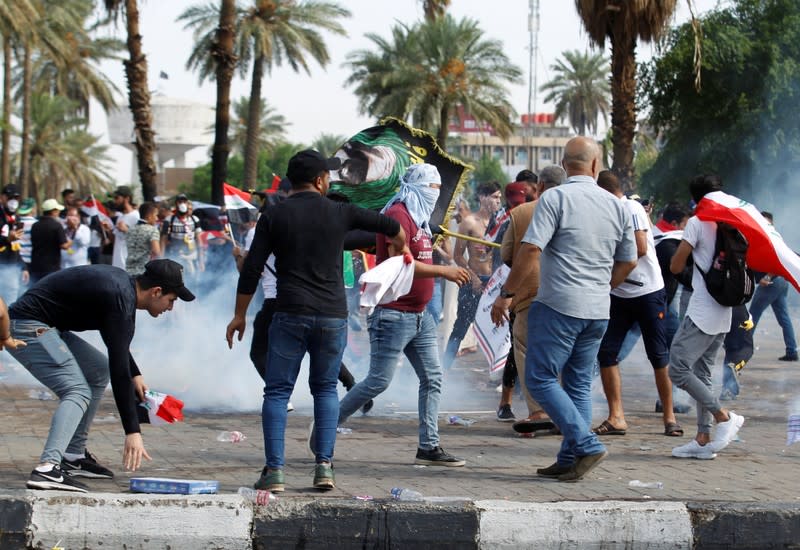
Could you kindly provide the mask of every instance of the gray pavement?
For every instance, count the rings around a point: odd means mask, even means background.
[[[478,352],[459,359],[445,381],[445,405],[440,416],[441,441],[447,450],[468,460],[465,468],[414,467],[413,462],[417,439],[417,416],[409,408],[379,396],[372,414],[353,417],[347,426],[353,433],[338,436],[335,459],[337,490],[321,494],[310,488],[314,464],[305,447],[311,409],[307,402],[289,415],[286,442],[286,492],[279,499],[352,499],[355,495],[386,499],[392,486],[411,487],[430,497],[452,496],[473,500],[491,499],[524,502],[635,500],[762,503],[799,503],[800,495],[797,473],[800,462],[800,445],[786,447],[786,425],[791,405],[800,399],[800,364],[776,361],[784,350],[777,325],[768,311],[756,336],[757,352],[742,374],[742,396],[730,407],[747,418],[739,437],[713,461],[671,459],[670,449],[694,436],[695,412],[677,416],[687,433],[683,438],[664,437],[661,416],[653,412],[655,394],[652,373],[639,346],[622,367],[624,400],[629,428],[626,436],[605,437],[610,457],[581,483],[562,483],[536,478],[535,468],[552,464],[561,438],[554,436],[521,438],[506,424],[497,422],[494,413],[499,397],[494,383],[489,383],[484,359]],[[216,413],[188,410],[183,424],[143,427],[144,442],[153,459],[134,475],[141,476],[220,480],[222,494],[235,492],[238,487],[252,485],[264,464],[260,417],[258,413]],[[0,369],[0,399],[3,403],[3,422],[0,428],[0,493],[12,493],[22,488],[40,453],[56,402],[28,397],[33,385],[19,385],[20,373],[3,354]],[[109,390],[90,436],[90,450],[118,474],[114,481],[88,481],[92,491],[99,493],[127,493],[131,473],[121,469],[122,433]],[[216,437],[221,430],[242,430],[248,440],[235,444],[217,442]],[[595,387],[595,425],[605,418],[606,408],[602,393]],[[664,482],[663,490],[631,488],[627,485],[633,479]],[[478,421],[470,427],[452,426],[446,420],[451,413]],[[525,416],[524,403],[517,395],[513,408],[518,417]],[[721,379],[721,355],[715,380]],[[407,367],[400,377],[412,378]],[[412,403],[415,389],[407,387]]]

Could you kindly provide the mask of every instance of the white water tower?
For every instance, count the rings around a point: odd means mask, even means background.
[[[165,195],[165,164],[173,160],[175,168],[186,168],[186,153],[197,147],[209,147],[214,140],[213,128],[215,117],[214,107],[199,102],[160,95],[151,95],[151,106],[157,151],[155,160],[158,174],[157,185],[157,195]],[[108,116],[109,135],[111,143],[122,146],[132,151],[134,155],[131,174],[131,182],[139,182],[138,165],[135,159],[136,152],[135,148],[133,116],[128,106],[112,109]]]

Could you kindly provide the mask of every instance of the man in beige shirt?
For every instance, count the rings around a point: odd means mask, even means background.
[[[539,175],[537,186],[537,200],[519,205],[511,211],[511,220],[502,242],[501,256],[504,263],[510,266],[531,221],[539,196],[545,191],[562,183],[566,178],[566,173],[560,166],[552,165],[543,169]],[[538,271],[531,271],[522,288],[512,300],[511,304],[513,352],[516,365],[525,365],[525,357],[527,348],[528,310],[538,287]],[[513,424],[514,430],[520,433],[530,433],[538,430],[553,429],[554,425],[540,405],[531,397],[524,381],[520,385],[522,393],[526,400],[529,413],[528,417]]]

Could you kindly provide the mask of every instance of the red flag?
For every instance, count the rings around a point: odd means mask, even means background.
[[[278,191],[279,185],[282,180],[282,178],[276,174],[274,174],[273,177],[270,188],[268,190],[267,188],[267,193],[275,193]]]
[[[88,217],[98,216],[101,221],[106,221],[110,224],[112,223],[109,215],[104,206],[91,195],[89,200],[85,201],[81,207],[81,209]]]
[[[255,219],[257,213],[257,209],[254,205],[250,203],[251,194],[237,188],[226,183],[223,184],[224,203],[230,220],[235,223],[242,223],[249,220]]]
[[[771,223],[762,216],[754,205],[721,191],[715,191],[704,196],[698,204],[694,215],[704,221],[725,222],[737,228],[746,238],[749,244],[746,260],[749,267],[757,271],[779,275],[783,277],[800,292],[800,257],[792,251]]]

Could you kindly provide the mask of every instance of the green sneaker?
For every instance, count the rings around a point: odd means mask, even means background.
[[[267,490],[273,493],[284,492],[284,473],[282,469],[270,469],[266,466],[265,466],[258,481],[254,484],[254,488],[258,490]]]
[[[315,468],[313,484],[314,488],[324,490],[330,490],[335,488],[335,477],[333,467],[330,463],[318,463]]]

